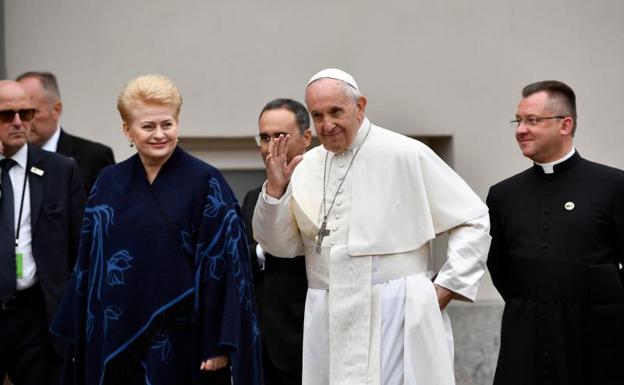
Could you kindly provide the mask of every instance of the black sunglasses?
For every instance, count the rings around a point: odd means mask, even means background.
[[[0,121],[5,123],[14,121],[15,114],[19,114],[21,120],[27,122],[31,121],[34,117],[37,109],[31,108],[32,109],[9,110],[0,110]]]

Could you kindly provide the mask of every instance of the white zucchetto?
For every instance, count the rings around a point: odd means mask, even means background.
[[[321,71],[317,73],[309,80],[307,84],[308,86],[315,81],[322,78],[329,78],[339,80],[344,82],[348,84],[352,87],[359,92],[358,86],[355,80],[351,75],[347,73],[342,70],[334,68],[328,68]]]

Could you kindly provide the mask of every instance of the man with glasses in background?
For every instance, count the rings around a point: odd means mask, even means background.
[[[264,252],[258,243],[253,240],[252,221],[255,206],[261,191],[261,186],[246,193],[242,207],[242,211],[248,233],[249,246],[254,278],[254,285],[263,341],[263,366],[266,385],[288,385],[301,384],[303,322],[307,283],[304,256],[298,256],[291,258],[279,258]],[[282,135],[290,135],[290,141],[288,145],[288,160],[304,153],[311,143],[310,121],[308,112],[304,105],[292,99],[276,99],[266,104],[259,116],[259,133],[256,138],[263,160],[267,157],[271,140]]]
[[[64,355],[63,344],[49,333],[48,328],[64,290],[75,261],[79,238],[84,194],[76,163],[66,157],[42,150],[27,143],[31,122],[35,116],[35,110],[25,89],[15,81],[5,80],[0,82],[0,175],[0,382],[6,374],[15,385],[55,384],[59,382],[59,373]]]
[[[487,200],[490,211],[492,242],[487,263],[494,283],[505,301],[499,358],[494,381],[494,385],[557,384],[563,385],[600,384],[624,384],[624,376],[621,363],[624,354],[624,295],[621,265],[624,261],[624,171],[584,160],[574,148],[573,141],[577,121],[575,95],[570,87],[558,81],[542,81],[525,86],[513,124],[516,138],[523,155],[535,162],[532,167],[491,187]]]

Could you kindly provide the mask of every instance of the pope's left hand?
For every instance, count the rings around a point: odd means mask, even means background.
[[[444,310],[451,300],[455,298],[455,293],[443,287],[436,284],[434,284],[440,308],[440,310]]]
[[[215,371],[224,367],[228,364],[229,361],[227,356],[219,356],[207,360],[202,362],[200,366],[200,370],[213,371]]]

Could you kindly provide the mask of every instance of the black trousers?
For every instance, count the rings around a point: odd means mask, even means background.
[[[271,360],[265,345],[263,345],[263,363],[264,381],[265,385],[302,385],[302,370],[301,368],[294,370],[283,370],[275,366],[275,365]]]
[[[0,304],[0,381],[6,373],[14,385],[25,385],[58,384],[61,364],[61,359],[54,349],[48,329],[42,290],[38,284],[23,291],[18,291],[15,296],[4,304]]]

